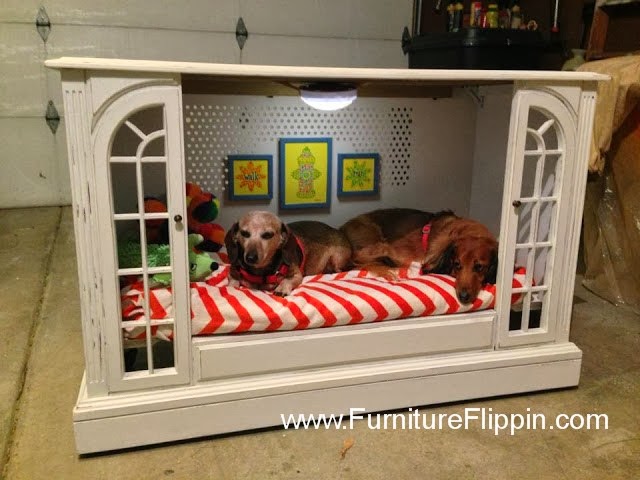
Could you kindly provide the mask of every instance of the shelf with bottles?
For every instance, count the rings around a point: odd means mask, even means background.
[[[537,30],[539,24],[533,19],[526,21],[519,0],[484,1],[471,1],[467,9],[462,1],[452,0],[447,3],[445,10],[445,32],[458,32],[465,28],[508,29],[520,29]],[[437,6],[436,13],[440,12]]]

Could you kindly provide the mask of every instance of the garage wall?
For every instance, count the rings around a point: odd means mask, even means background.
[[[64,123],[59,74],[44,67],[44,60],[64,56],[77,56],[256,64],[407,68],[407,59],[401,52],[400,39],[404,26],[411,24],[412,0],[195,0],[182,2],[165,0],[113,0],[102,3],[77,0],[36,1],[32,0],[2,0],[0,9],[0,208],[70,204]],[[51,31],[45,44],[38,34],[34,21],[42,4],[51,22]],[[48,100],[53,101],[62,119],[56,135],[52,134],[44,119]],[[249,36],[243,50],[239,48],[235,34],[238,17],[243,17]]]

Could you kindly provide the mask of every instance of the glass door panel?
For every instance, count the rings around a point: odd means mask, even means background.
[[[507,278],[511,258],[515,267],[525,267],[526,273],[525,280],[521,286],[511,289],[510,294],[518,295],[519,301],[513,306],[508,304],[511,297],[505,292],[501,296],[501,311],[510,311],[508,326],[503,325],[500,331],[500,345],[511,345],[552,341],[555,333],[554,273],[553,266],[557,251],[558,241],[562,239],[564,226],[560,220],[562,212],[560,207],[563,188],[563,174],[569,157],[574,150],[574,134],[570,129],[572,122],[563,104],[550,94],[532,91],[524,92],[520,91],[513,100],[518,105],[518,117],[514,118],[511,132],[513,145],[509,159],[513,164],[512,186],[506,194],[504,207],[507,211],[508,226],[506,232],[508,254],[503,267],[503,278]]]
[[[113,299],[114,324],[107,331],[109,391],[129,390],[187,383],[190,377],[190,331],[187,293],[188,289],[187,243],[182,221],[185,216],[184,174],[182,160],[180,90],[175,87],[149,87],[131,93],[115,102],[105,116],[104,124],[114,124],[110,133],[106,125],[98,134],[97,144],[105,149],[107,188],[104,199],[111,206],[102,205],[110,218],[111,229],[103,233],[113,235],[113,264],[108,251],[104,252],[106,266],[113,265],[115,284],[105,281],[105,296]]]

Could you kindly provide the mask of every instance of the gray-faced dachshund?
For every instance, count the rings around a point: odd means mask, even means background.
[[[252,211],[240,218],[226,234],[225,242],[230,264],[230,277],[236,283],[249,288],[270,291],[282,296],[288,295],[302,282],[303,276],[342,271],[350,265],[351,255],[351,245],[342,232],[319,221],[306,221],[296,222],[286,225],[275,215],[266,211]]]

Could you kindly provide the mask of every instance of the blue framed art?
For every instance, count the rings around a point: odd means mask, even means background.
[[[337,195],[340,197],[363,196],[379,195],[380,157],[378,153],[350,153],[348,154],[339,154],[337,163],[338,177]]]

